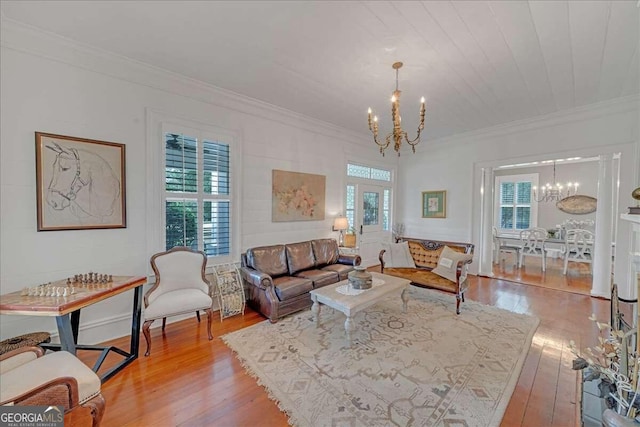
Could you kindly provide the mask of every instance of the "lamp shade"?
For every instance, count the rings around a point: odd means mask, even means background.
[[[348,221],[346,217],[338,217],[334,219],[334,221],[333,226],[334,230],[346,230],[348,227]]]

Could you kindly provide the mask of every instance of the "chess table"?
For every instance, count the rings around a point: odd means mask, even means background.
[[[81,283],[73,285],[73,292],[66,295],[30,295],[23,291],[18,291],[0,296],[0,314],[9,315],[42,316],[55,317],[61,344],[44,344],[40,346],[50,349],[67,351],[75,355],[78,350],[100,351],[101,353],[93,368],[97,373],[108,354],[112,351],[125,358],[100,376],[103,383],[125,367],[138,357],[140,336],[142,291],[147,278],[132,276],[113,276],[108,283]],[[132,289],[134,290],[130,347],[128,351],[112,346],[107,347],[78,344],[78,334],[81,309]],[[46,285],[54,289],[67,287],[71,289],[69,280],[61,280]]]

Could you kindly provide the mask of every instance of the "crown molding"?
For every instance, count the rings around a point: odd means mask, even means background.
[[[199,101],[209,104],[266,119],[305,130],[317,132],[352,144],[367,145],[366,134],[356,132],[238,93],[205,83],[201,81],[73,40],[11,19],[0,15],[0,47],[36,56],[128,82]]]
[[[429,148],[434,148],[452,144],[466,142],[470,139],[479,140],[487,139],[539,129],[611,115],[633,111],[640,111],[640,94],[635,94],[609,100],[542,115],[476,130],[436,139],[426,141]]]

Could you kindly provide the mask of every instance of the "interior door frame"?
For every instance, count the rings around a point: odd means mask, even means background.
[[[613,218],[613,238],[616,243],[616,250],[618,254],[626,252],[628,246],[624,239],[618,238],[626,232],[624,224],[620,224],[617,220],[620,209],[620,203],[619,194],[625,194],[631,184],[620,181],[619,177],[623,169],[630,169],[637,174],[632,164],[634,150],[632,144],[622,144],[614,146],[597,147],[567,152],[544,153],[531,155],[525,157],[478,162],[474,164],[474,190],[472,206],[472,228],[473,240],[478,242],[477,251],[478,255],[470,269],[470,273],[493,278],[492,251],[492,227],[494,215],[494,169],[506,164],[538,161],[548,159],[579,156],[584,157],[604,157],[619,154],[617,171],[613,172],[611,178],[615,184],[612,207],[614,211]],[[620,277],[615,281],[619,284],[626,275],[628,264],[624,257],[616,256],[614,268],[614,276]],[[592,295],[607,298],[610,293],[610,283],[598,284],[598,287],[608,288],[608,295],[606,289],[595,289],[595,277],[592,286]],[[596,218],[596,227],[601,219],[597,213]]]

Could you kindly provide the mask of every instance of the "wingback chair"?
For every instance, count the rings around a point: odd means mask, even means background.
[[[162,330],[164,330],[167,317],[202,311],[206,311],[208,339],[213,340],[211,331],[212,309],[212,299],[210,295],[210,285],[205,276],[205,269],[207,260],[204,252],[193,250],[187,247],[175,247],[168,251],[159,253],[152,256],[150,262],[155,275],[155,285],[144,295],[144,317],[143,332],[147,345],[145,356],[149,356],[151,348],[150,326],[157,319],[163,318]]]
[[[62,406],[66,414],[81,407],[90,409],[93,427],[99,426],[105,410],[105,401],[101,393],[101,380],[90,368],[69,352],[61,351],[44,354],[44,350],[40,347],[21,347],[0,356],[0,405],[31,406]]]

